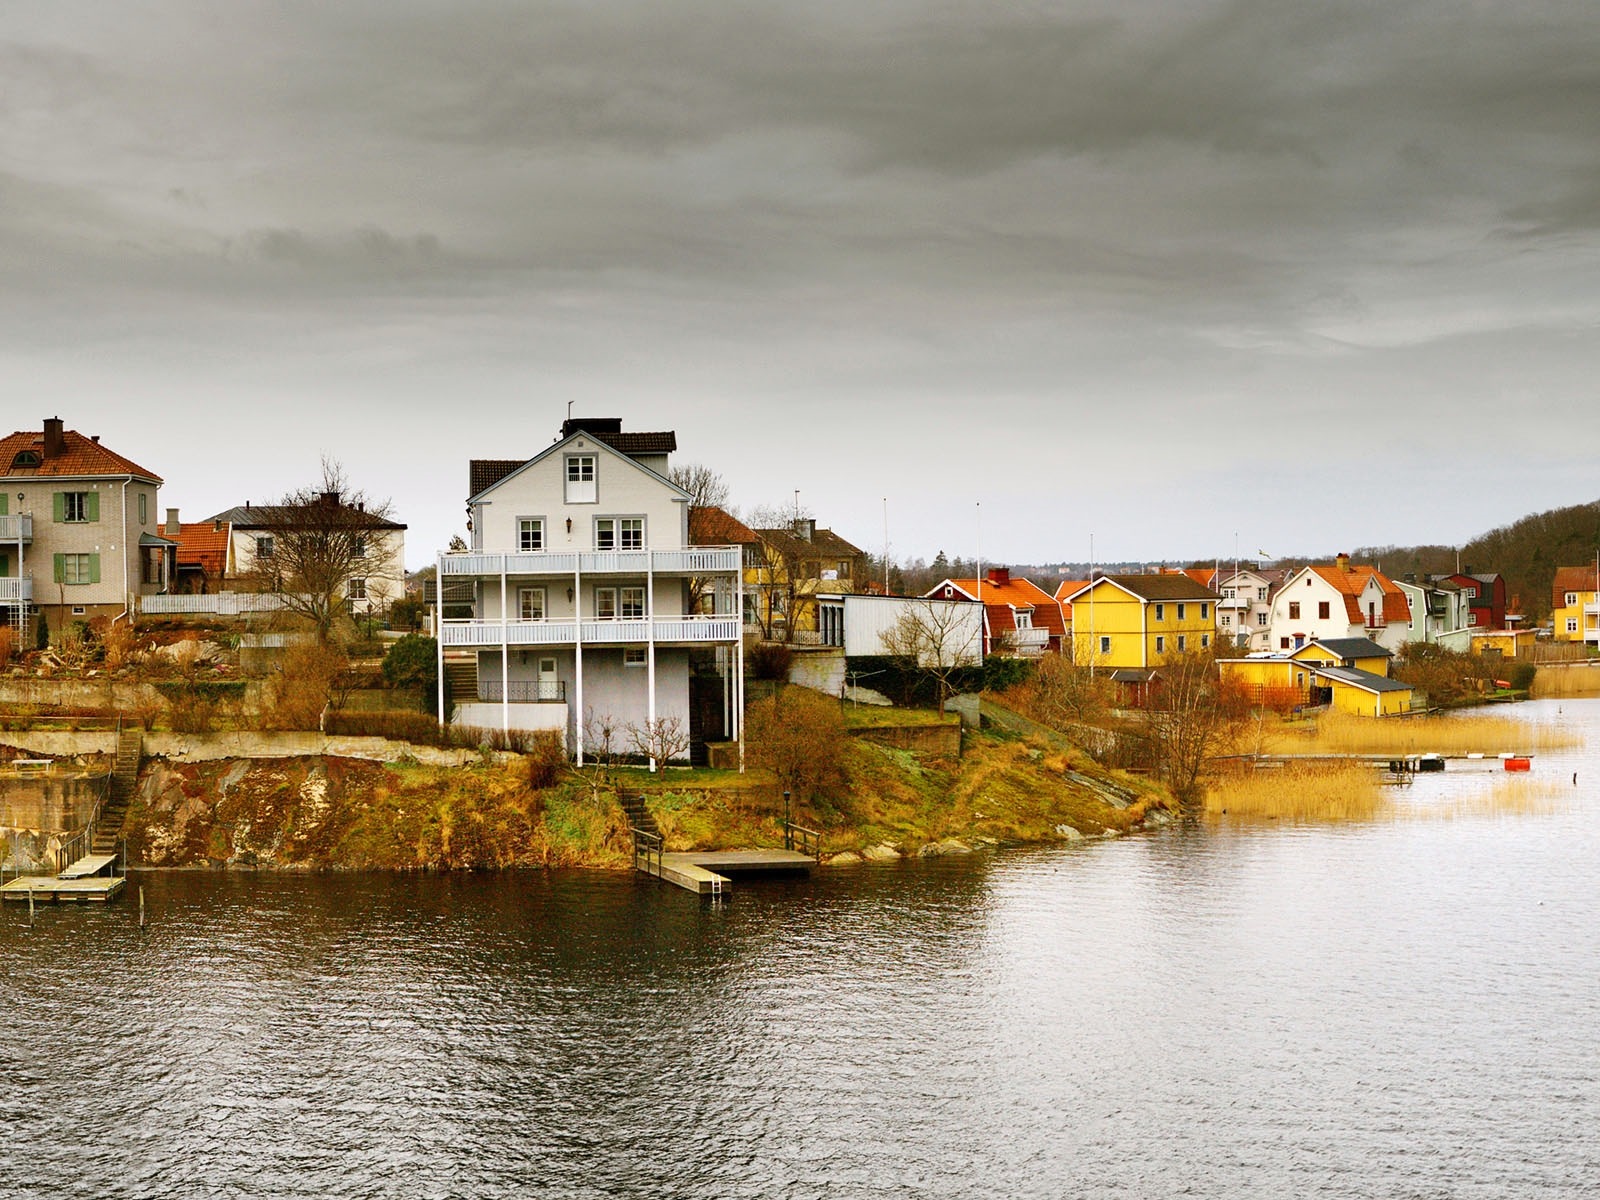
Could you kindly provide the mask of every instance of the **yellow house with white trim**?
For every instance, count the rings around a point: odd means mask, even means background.
[[[1210,648],[1215,632],[1217,594],[1181,573],[1156,575],[1103,575],[1061,600],[1071,604],[1073,655],[1076,662],[1111,668],[1147,668],[1158,666],[1171,655]]]
[[[1328,638],[1314,640],[1288,655],[1292,660],[1314,666],[1343,666],[1384,677],[1388,676],[1392,652],[1367,638]]]

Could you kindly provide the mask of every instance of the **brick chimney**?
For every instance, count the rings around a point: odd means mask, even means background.
[[[44,419],[43,427],[44,441],[44,449],[43,458],[48,459],[56,458],[64,453],[65,446],[63,421],[57,417]]]
[[[989,570],[987,574],[987,581],[996,586],[1006,586],[1010,583],[1009,568],[1003,567],[996,567]]]
[[[180,535],[179,508],[169,507],[166,511],[166,520],[163,532],[165,536],[176,537]]]
[[[1336,557],[1335,564],[1338,569],[1342,571],[1348,571],[1350,566],[1350,558],[1348,554],[1344,552],[1340,552]]]

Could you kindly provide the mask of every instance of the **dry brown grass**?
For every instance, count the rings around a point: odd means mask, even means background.
[[[1530,696],[1535,699],[1600,696],[1600,663],[1582,663],[1570,665],[1540,664],[1530,690]]]
[[[1300,731],[1280,727],[1270,739],[1269,753],[1402,755],[1428,753],[1465,754],[1529,753],[1571,748],[1583,744],[1580,733],[1562,725],[1525,722],[1509,716],[1441,716],[1376,719],[1331,712],[1322,715],[1311,729]]]
[[[1369,766],[1349,763],[1332,764],[1291,764],[1278,769],[1232,771],[1209,782],[1204,809],[1211,816],[1298,821],[1368,821],[1382,814],[1389,807],[1379,773]]]

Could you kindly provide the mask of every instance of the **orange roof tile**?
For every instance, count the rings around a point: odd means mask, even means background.
[[[988,579],[981,581],[974,579],[952,579],[947,581],[970,595],[978,598],[987,606],[1006,606],[1033,610],[1033,627],[1042,628],[1059,637],[1066,633],[1062,607],[1051,595],[1027,579],[1011,578],[1007,583],[1000,584]]]
[[[1597,578],[1600,578],[1600,571],[1592,565],[1573,567],[1559,567],[1555,572],[1552,589],[1552,608],[1565,608],[1565,594],[1569,592],[1581,593],[1598,591]]]
[[[694,545],[747,545],[758,541],[757,536],[751,529],[720,507],[707,506],[690,510],[689,518],[689,542]]]
[[[134,475],[158,484],[163,482],[159,476],[74,430],[63,430],[63,451],[47,458],[44,453],[44,436],[42,431],[19,431],[0,440],[0,469],[6,477],[81,477]],[[23,451],[30,451],[40,460],[34,465],[18,466],[16,460]]]
[[[209,522],[180,523],[177,539],[177,562],[180,567],[189,566],[198,567],[209,577],[220,577],[224,574],[231,531],[228,525]]]

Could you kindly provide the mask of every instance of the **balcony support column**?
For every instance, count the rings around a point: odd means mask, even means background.
[[[444,577],[443,568],[443,554],[436,559],[436,586],[435,607],[433,623],[436,644],[437,664],[436,692],[437,706],[436,713],[441,726],[447,723],[448,717],[445,700],[444,635],[443,622]]]
[[[576,765],[581,768],[584,764],[584,705],[583,697],[584,669],[583,662],[581,570],[582,556],[580,552],[574,559],[574,579],[573,594],[574,616],[575,690],[575,701],[573,713],[573,721]]]
[[[656,693],[655,620],[656,610],[654,602],[653,578],[653,556],[647,553],[646,558],[647,678],[647,735],[651,740],[653,750],[659,743],[656,726]],[[650,760],[650,768],[653,773],[661,766],[653,753]]]
[[[503,732],[509,732],[509,656],[508,633],[507,579],[502,559],[502,570],[500,576],[500,597],[501,619],[500,640],[501,644],[502,724]]]
[[[735,637],[733,659],[733,732],[738,748],[738,772],[743,774],[745,769],[744,724],[743,631],[743,572],[741,559],[740,567],[735,573],[735,590],[734,625]]]

